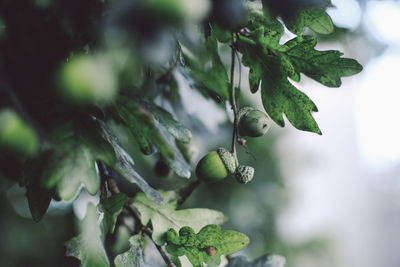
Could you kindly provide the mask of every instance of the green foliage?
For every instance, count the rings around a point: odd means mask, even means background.
[[[81,261],[81,267],[109,267],[109,261],[101,239],[101,233],[100,226],[98,223],[98,217],[95,206],[90,203],[87,208],[86,216],[80,224],[81,234],[66,242],[67,251],[65,255],[75,257]]]
[[[204,262],[209,265],[216,266],[220,264],[220,259],[221,255],[228,255],[236,252],[244,248],[250,242],[247,236],[239,232],[227,230],[222,231],[219,225],[208,225],[204,227],[196,234],[192,228],[188,227],[184,227],[179,230],[179,236],[173,228],[167,231],[167,244],[166,248],[169,253],[176,256],[181,256],[186,255],[194,267],[202,267]]]
[[[333,29],[334,29],[332,21],[328,14],[327,14],[323,8],[318,8],[314,7],[312,8],[308,8],[299,10],[297,14],[291,19],[285,22],[285,26],[292,32],[297,35],[300,35],[303,31],[304,27],[307,27],[316,32],[320,34],[328,34],[332,33]]]
[[[219,265],[222,255],[229,255],[244,248],[250,241],[245,235],[234,231],[222,231],[218,225],[226,221],[225,215],[210,208],[178,208],[203,180],[219,180],[233,173],[241,184],[253,180],[255,169],[239,162],[235,146],[236,141],[247,148],[245,136],[259,137],[267,132],[267,116],[258,111],[247,118],[239,110],[239,102],[246,94],[241,95],[240,80],[234,78],[237,62],[251,69],[248,77],[250,93],[260,93],[264,109],[279,126],[284,126],[284,115],[296,129],[322,134],[312,114],[318,110],[313,101],[294,85],[300,81],[301,73],[328,87],[340,87],[343,78],[359,73],[363,68],[355,59],[344,58],[340,51],[316,51],[317,37],[302,35],[306,27],[318,34],[330,34],[334,27],[324,6],[288,7],[290,12],[270,8],[270,1],[262,1],[263,8],[247,10],[240,1],[174,0],[122,1],[37,0],[24,2],[24,9],[15,1],[0,1],[0,167],[0,185],[6,176],[26,189],[26,195],[33,220],[40,221],[51,204],[57,207],[56,201],[73,202],[83,188],[92,196],[100,195],[100,204],[96,207],[89,203],[85,219],[80,223],[80,234],[66,243],[68,255],[78,258],[83,266],[110,266],[107,254],[114,257],[115,266],[144,266],[142,235],[150,235],[157,248],[165,243],[172,260],[180,266],[179,257],[185,255],[194,266]],[[228,101],[234,112],[233,139],[231,151],[208,153],[197,166],[197,180],[180,190],[162,192],[159,185],[141,175],[143,168],[155,161],[163,162],[179,177],[190,178],[193,170],[191,153],[187,146],[197,143],[207,133],[196,117],[184,109],[181,87],[185,80],[191,88],[225,108]],[[250,263],[242,257],[229,258],[228,266],[250,266],[281,267],[286,263],[282,257],[265,255]],[[284,25],[297,36],[283,44]],[[162,185],[170,191],[180,182],[170,179]],[[126,181],[137,185],[142,192],[124,188]],[[141,217],[126,215],[128,207],[138,211]],[[115,249],[115,243],[129,244],[129,249]],[[229,78],[226,68],[229,54],[232,72]],[[116,130],[127,129],[126,136]],[[103,220],[99,221],[98,212],[102,212]],[[144,165],[136,166],[133,158]],[[130,232],[121,235],[121,228]],[[207,189],[212,190],[213,184],[207,184]],[[229,10],[223,6],[229,1]],[[140,149],[131,144],[132,139]]]
[[[143,267],[145,266],[143,256],[143,254],[141,236],[137,235],[133,236],[129,239],[130,246],[129,250],[119,255],[118,254],[114,260],[114,263],[116,267]]]
[[[203,209],[199,208],[189,209],[177,210],[177,205],[178,197],[175,192],[171,191],[161,193],[165,202],[161,205],[158,205],[150,200],[143,194],[139,193],[135,198],[132,207],[136,208],[141,213],[141,224],[146,225],[151,221],[153,228],[153,233],[152,237],[156,244],[162,245],[165,241],[165,233],[171,228],[177,230],[185,226],[191,226],[196,232],[206,225],[211,224],[223,224],[226,220],[225,216],[220,212],[208,209]]]
[[[41,175],[41,181],[44,188],[50,189],[55,188],[57,195],[63,200],[68,201],[72,201],[77,195],[82,184],[90,195],[94,195],[99,191],[100,181],[96,168],[96,161],[100,160],[111,166],[115,164],[115,155],[111,146],[95,133],[93,135],[84,128],[79,128],[75,127],[71,124],[67,124],[59,128],[52,134],[52,140],[57,146],[51,156],[46,163],[46,167]]]
[[[283,127],[285,123],[281,114],[285,114],[289,121],[298,129],[322,134],[311,113],[318,110],[316,106],[305,94],[300,91],[289,81],[288,77],[298,82],[302,73],[323,84],[330,87],[339,87],[341,83],[341,77],[354,75],[362,70],[362,66],[354,59],[341,58],[342,53],[337,51],[319,51],[314,49],[316,42],[315,36],[299,36],[287,42],[283,45],[278,44],[283,32],[283,28],[278,21],[270,17],[254,13],[249,20],[249,27],[251,31],[249,37],[239,36],[239,48],[243,55],[243,64],[250,68],[249,81],[251,91],[255,94],[261,82],[261,94],[264,107],[267,112],[276,123]],[[313,24],[304,24],[309,26]]]
[[[196,88],[204,95],[212,98],[219,103],[226,101],[229,99],[228,87],[229,81],[228,75],[218,53],[218,45],[217,38],[213,30],[206,40],[206,54],[199,57],[190,53],[187,49],[183,49],[183,53],[186,66],[190,71],[197,83]],[[206,67],[211,64],[211,67]]]
[[[125,204],[128,199],[128,198],[125,194],[121,193],[121,194],[112,195],[111,197],[107,198],[102,198],[100,202],[99,209],[104,213],[104,217],[102,222],[103,226],[103,231],[104,233],[108,233],[108,232],[112,234],[114,231],[116,222],[118,217],[122,211]]]

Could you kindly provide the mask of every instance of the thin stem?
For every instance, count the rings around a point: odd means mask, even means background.
[[[130,206],[125,206],[125,208],[136,220],[140,225],[141,227],[141,231],[148,236],[152,240],[160,254],[164,260],[168,267],[176,267],[175,265],[169,257],[167,253],[165,251],[163,247],[156,244],[152,238],[152,236],[153,230],[148,227],[141,224],[140,216],[139,212]]]
[[[179,193],[180,198],[178,201],[178,205],[179,205],[183,204],[186,200],[193,192],[201,183],[201,181],[202,180],[198,179],[197,180],[191,183],[179,190],[178,195]]]
[[[235,143],[237,135],[237,127],[238,119],[237,121],[238,109],[236,99],[234,84],[235,61],[235,51],[234,44],[236,40],[236,36],[235,33],[232,33],[232,37],[231,56],[231,61],[230,82],[230,103],[231,101],[232,108],[234,115],[233,131],[232,136],[231,152],[235,158],[237,165],[238,163],[236,152],[236,148]]]

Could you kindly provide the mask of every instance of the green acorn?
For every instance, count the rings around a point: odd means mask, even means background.
[[[34,156],[38,152],[40,144],[39,139],[34,130],[14,111],[10,109],[6,108],[0,111],[0,148],[15,154],[23,156]]]
[[[196,174],[198,178],[209,182],[213,182],[224,179],[230,174],[234,174],[236,169],[236,161],[233,155],[229,151],[224,148],[219,148],[215,151],[213,151],[204,156],[198,163],[196,169]]]
[[[263,112],[259,110],[249,107],[243,107],[239,112],[239,134],[242,136],[255,137],[259,137],[264,135],[269,129],[270,124],[268,116]]]
[[[237,169],[235,173],[235,176],[238,182],[242,184],[245,184],[249,182],[253,179],[254,175],[254,171],[255,171],[253,167],[244,165],[240,165]]]

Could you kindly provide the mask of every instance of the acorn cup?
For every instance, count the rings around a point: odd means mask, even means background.
[[[259,110],[255,109],[251,107],[245,107],[240,110],[238,115],[239,119],[239,133],[241,136],[254,137],[259,137],[265,135],[268,130],[270,126],[270,122],[268,116],[263,112]]]
[[[244,165],[240,165],[237,169],[235,173],[235,176],[238,182],[242,184],[246,184],[253,180],[254,175],[254,171],[255,171],[253,167]]]
[[[236,161],[233,155],[227,149],[223,148],[219,148],[215,151],[213,151],[204,156],[198,163],[196,169],[196,174],[198,178],[208,182],[215,182],[221,180],[225,178],[230,174],[234,174],[236,170],[237,164],[236,166]]]

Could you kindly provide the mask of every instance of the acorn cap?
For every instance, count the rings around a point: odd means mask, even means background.
[[[220,156],[226,168],[230,174],[234,174],[236,169],[236,162],[234,157],[231,152],[230,152],[226,149],[221,147],[217,149],[217,152],[219,156]]]
[[[237,169],[235,173],[235,176],[238,182],[242,184],[245,184],[249,182],[253,179],[254,175],[254,171],[255,171],[253,167],[244,165],[240,165]]]

